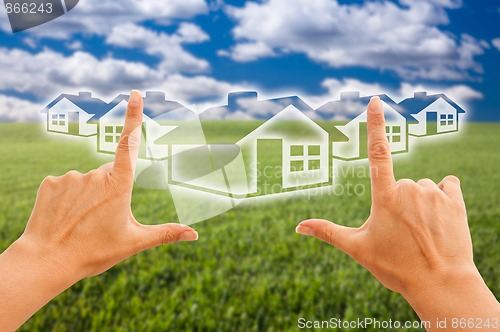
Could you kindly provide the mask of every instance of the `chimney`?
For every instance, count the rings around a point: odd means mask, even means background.
[[[165,94],[164,92],[154,91],[147,91],[146,94],[145,99],[147,99],[150,101],[157,101],[155,102],[161,101],[165,101]]]
[[[258,95],[256,91],[246,91],[242,92],[237,92],[229,93],[228,96],[228,107],[230,111],[234,111],[238,109],[239,108],[238,101],[241,99],[252,99],[257,100],[258,96]]]
[[[340,96],[340,100],[345,101],[354,100],[358,100],[360,97],[360,92],[358,91],[344,91],[346,92],[341,92]]]
[[[415,92],[414,94],[414,98],[416,99],[420,99],[428,97],[427,96],[427,92]]]
[[[85,99],[91,99],[92,95],[91,92],[79,92],[79,97]]]

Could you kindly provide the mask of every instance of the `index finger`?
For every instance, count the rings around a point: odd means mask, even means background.
[[[368,156],[370,165],[370,169],[372,190],[372,198],[376,198],[380,194],[386,192],[395,185],[395,180],[393,172],[393,166],[390,146],[387,139],[385,118],[382,103],[379,97],[372,97],[368,106],[367,113],[368,145]]]
[[[133,90],[130,96],[127,108],[123,130],[116,150],[115,159],[111,173],[124,180],[133,180],[133,176],[136,165],[140,147],[142,127],[143,107],[143,101],[141,93],[137,90]]]

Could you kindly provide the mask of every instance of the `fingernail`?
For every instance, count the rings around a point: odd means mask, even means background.
[[[190,231],[186,231],[180,234],[179,237],[179,241],[196,241],[198,238],[198,234],[196,231],[192,230]]]
[[[368,108],[371,113],[383,113],[383,108],[381,107],[379,107],[380,99],[378,96],[375,96],[370,99],[369,107]]]
[[[309,226],[304,225],[300,224],[296,227],[296,231],[298,234],[311,236],[312,234],[313,236],[313,229]]]
[[[129,102],[130,105],[139,105],[141,97],[141,93],[137,90],[132,90],[130,95]]]

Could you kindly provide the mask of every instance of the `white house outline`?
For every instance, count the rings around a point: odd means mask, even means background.
[[[320,126],[292,104],[287,106],[235,144],[243,145],[253,138],[255,142],[260,139],[282,139],[283,176],[282,183],[284,189],[292,189],[310,185],[331,184],[335,176],[328,171],[333,168],[334,158],[349,160],[361,159],[359,148],[359,124],[366,121],[366,110],[343,126],[335,126],[339,131],[349,137],[349,142],[334,142],[330,143],[327,132]],[[422,127],[422,115],[431,110],[438,110],[437,117],[438,133],[445,133],[458,130],[458,110],[443,98],[440,97],[419,112],[411,115],[416,119],[420,120],[418,124],[410,123],[394,108],[383,101],[383,105],[387,119],[387,136],[392,152],[408,152],[408,134],[415,135],[420,132],[414,128]],[[108,116],[118,113],[124,114],[126,109],[128,96],[123,95],[123,100],[117,103],[107,112],[99,118],[99,125],[86,123],[93,115],[92,111],[82,109],[65,96],[47,112],[47,130],[51,130],[52,121],[56,121],[60,131],[68,131],[69,118],[67,114],[72,111],[82,114],[80,111],[87,115],[79,118],[81,128],[85,125],[98,126],[100,139],[99,146],[99,152],[114,153],[120,132],[117,128],[123,126],[123,119],[112,119]],[[143,123],[145,136],[146,154],[140,158],[155,160],[164,160],[169,157],[169,149],[164,146],[155,144],[157,140],[175,130],[178,126],[163,125],[145,114]],[[323,142],[279,135],[268,130],[275,122],[288,119],[286,117],[293,117],[317,132],[319,137],[324,137]],[[359,150],[348,156],[342,155],[343,146],[354,145]],[[250,176],[248,193],[255,192],[257,180],[254,176]],[[292,155],[290,147],[295,145],[302,146],[303,150],[301,155]],[[311,146],[319,146],[319,155],[310,154],[309,150]],[[68,107],[68,113],[51,112],[53,107],[56,112],[58,107]],[[293,162],[302,162],[302,170],[292,170]],[[252,150],[251,163],[257,163],[256,149]],[[319,162],[319,167],[311,169],[310,162]],[[112,126],[112,132],[106,132],[106,126]],[[113,142],[105,142],[107,137],[113,137]],[[395,126],[399,126],[399,132],[394,131]],[[240,191],[237,194],[248,194]],[[204,186],[199,186],[202,191]],[[399,137],[399,141],[394,138]],[[266,113],[264,109],[262,114]]]

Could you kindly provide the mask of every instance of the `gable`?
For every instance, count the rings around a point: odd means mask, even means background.
[[[76,112],[88,114],[87,112],[69,100],[65,97],[62,97],[60,101],[53,105],[49,110],[50,113],[59,113]]]
[[[407,119],[405,117],[384,101],[382,101],[383,108],[386,121],[389,122],[403,122]],[[350,123],[367,122],[367,110],[366,110],[357,116],[346,125],[349,125]]]
[[[291,105],[286,108],[264,123],[241,140],[243,141],[251,137],[256,138],[265,137],[284,138],[293,139],[298,137],[300,139],[311,138],[315,138],[315,139],[328,137],[328,133],[312,120],[295,107]]]
[[[100,121],[120,121],[124,122],[125,117],[128,104],[128,100],[122,100],[110,110],[107,113],[100,117]],[[149,121],[153,121],[147,115],[143,114],[143,122]]]
[[[448,102],[441,98],[438,99],[431,104],[422,110],[421,112],[437,111],[440,112],[457,112],[457,109],[448,103]]]

